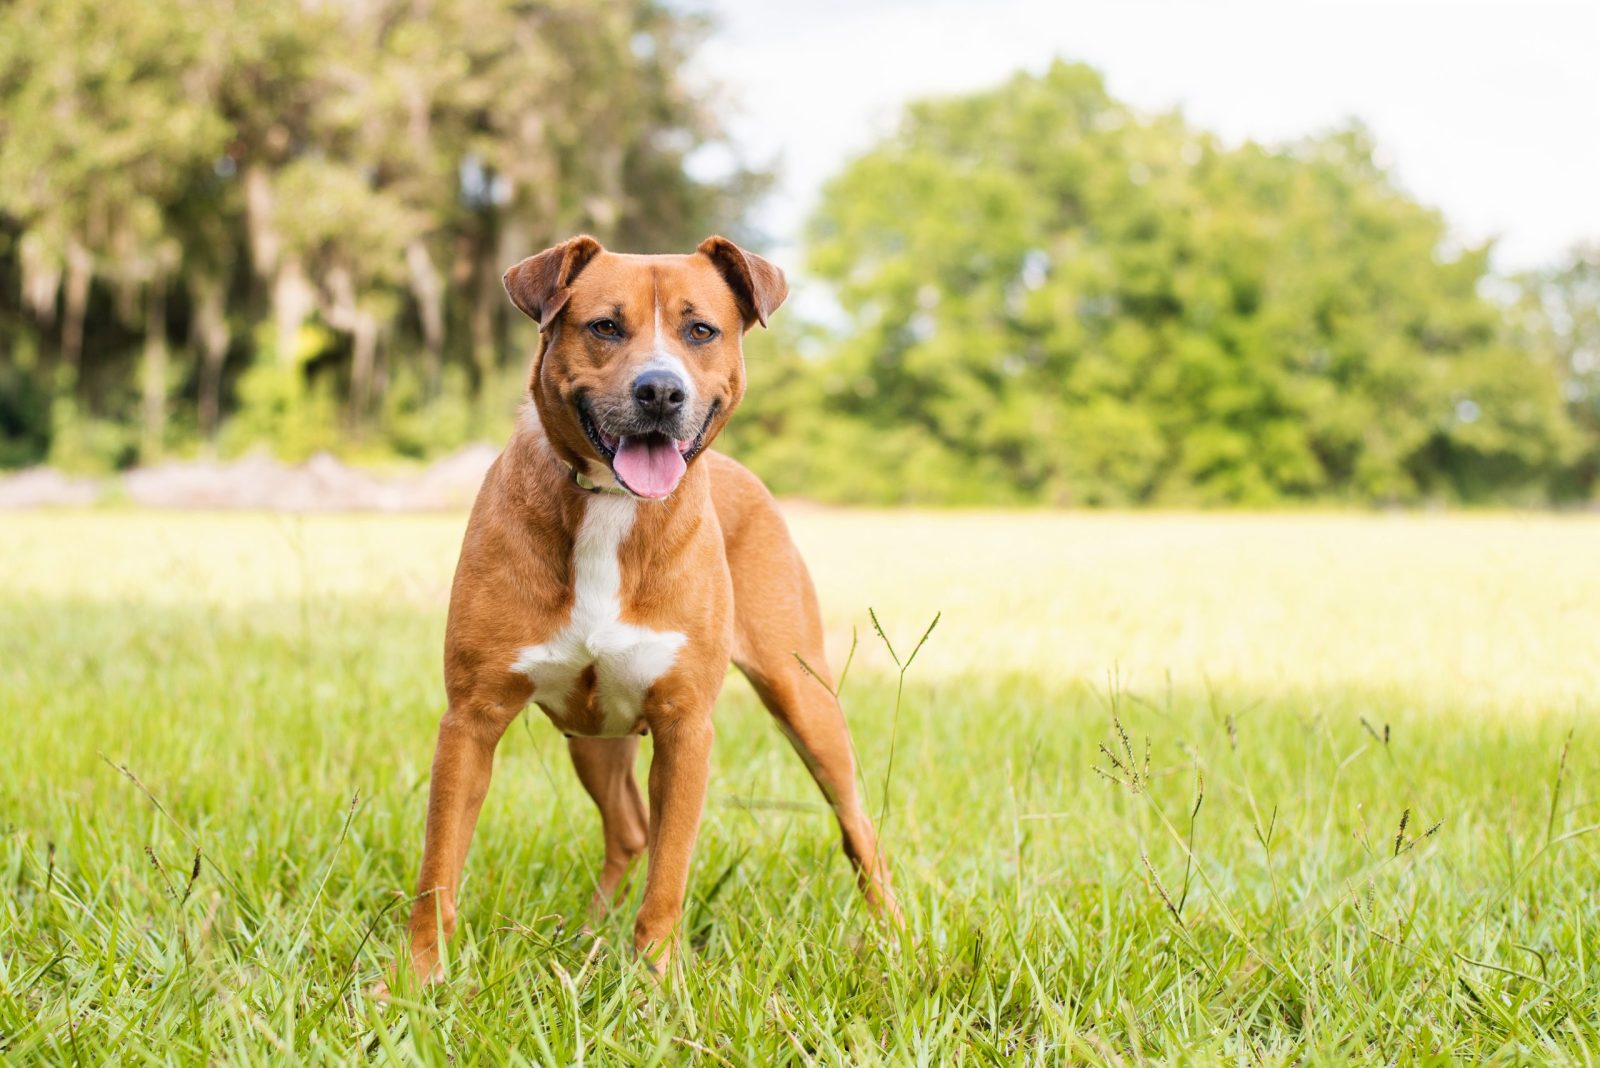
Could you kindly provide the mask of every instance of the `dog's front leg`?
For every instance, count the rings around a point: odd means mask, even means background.
[[[441,721],[431,777],[424,850],[418,893],[414,902],[409,925],[410,961],[414,974],[425,983],[443,977],[439,961],[440,940],[452,937],[456,926],[457,898],[466,855],[489,784],[496,745],[517,712],[490,702],[466,701],[452,704]]]
[[[709,707],[689,714],[678,714],[663,723],[651,722],[654,751],[648,779],[649,805],[648,864],[643,900],[635,923],[634,946],[657,974],[664,973],[672,957],[682,914],[690,861],[701,818],[709,772],[709,759],[714,732]]]

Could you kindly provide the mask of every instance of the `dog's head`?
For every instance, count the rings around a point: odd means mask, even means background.
[[[540,345],[529,388],[551,446],[565,462],[603,486],[612,480],[635,496],[659,500],[671,494],[697,456],[716,437],[745,391],[742,335],[756,323],[763,325],[788,294],[782,271],[723,237],[709,237],[690,255],[626,255],[607,252],[592,237],[580,236],[526,259],[504,273],[505,288],[517,307],[540,325]]]

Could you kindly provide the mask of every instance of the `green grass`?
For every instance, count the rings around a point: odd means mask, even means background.
[[[535,711],[508,733],[471,857],[449,983],[381,1009],[360,994],[395,957],[418,861],[433,731],[440,711],[442,610],[462,518],[316,519],[99,513],[0,517],[0,722],[7,748],[0,784],[0,1059],[7,1063],[348,1062],[629,1064],[1211,1062],[1252,1064],[1477,1061],[1541,1063],[1600,1059],[1600,801],[1594,721],[1600,522],[1490,518],[938,516],[805,511],[792,519],[821,586],[837,648],[859,622],[863,649],[844,692],[874,813],[880,806],[909,930],[893,939],[867,919],[815,788],[741,680],[731,677],[719,710],[714,775],[687,906],[690,965],[658,991],[626,952],[634,900],[590,943],[576,934],[600,855],[599,820],[568,769],[562,740]],[[871,603],[902,653],[939,608],[946,614],[911,671],[895,729],[893,668],[865,619]]]

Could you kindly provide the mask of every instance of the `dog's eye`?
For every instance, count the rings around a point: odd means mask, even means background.
[[[593,333],[602,338],[613,339],[620,337],[622,332],[620,327],[614,320],[601,318],[591,322],[588,327]]]
[[[717,335],[717,330],[705,322],[698,322],[691,325],[688,331],[690,338],[696,341],[709,341]]]

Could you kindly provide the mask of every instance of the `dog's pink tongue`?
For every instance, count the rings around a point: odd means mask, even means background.
[[[662,435],[652,434],[644,437],[624,436],[620,439],[613,462],[615,471],[633,492],[642,497],[657,499],[665,497],[674,490],[686,471],[686,463],[673,440]]]

